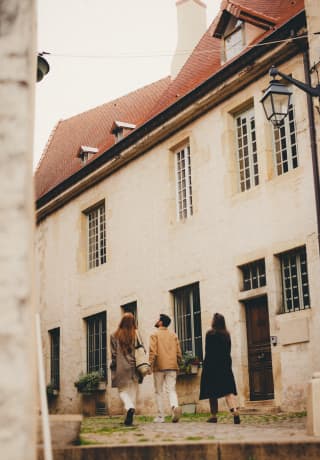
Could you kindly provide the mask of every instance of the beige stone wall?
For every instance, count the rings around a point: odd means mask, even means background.
[[[0,4],[0,143],[1,147],[0,166],[0,220],[1,248],[0,271],[1,318],[0,327],[0,430],[1,458],[8,460],[32,460],[36,458],[35,445],[35,422],[36,406],[35,391],[36,387],[35,378],[34,314],[32,296],[32,286],[33,254],[32,243],[34,220],[34,214],[32,186],[32,147],[34,102],[34,92],[36,69],[35,38],[35,6],[33,0],[9,0]]]
[[[316,245],[314,203],[307,117],[304,110],[296,110],[300,167],[281,176],[276,176],[274,171],[270,124],[266,120],[259,100],[268,83],[268,75],[256,82],[129,164],[42,221],[37,229],[38,277],[44,339],[49,357],[47,331],[60,325],[62,334],[61,391],[55,410],[76,413],[82,406],[73,384],[81,370],[85,371],[86,363],[84,317],[107,310],[108,337],[120,320],[120,305],[137,300],[139,324],[146,341],[160,310],[173,316],[173,301],[170,290],[195,282],[200,282],[200,291],[203,338],[210,325],[213,313],[218,311],[224,314],[232,335],[234,369],[242,407],[249,398],[246,331],[244,301],[249,296],[268,294],[270,333],[278,337],[280,343],[272,349],[276,404],[284,409],[300,409],[305,407],[305,387],[316,366],[311,350],[319,340],[319,334],[314,325],[319,323],[319,258]],[[309,334],[303,342],[284,336],[293,315],[279,315],[282,299],[280,269],[277,254],[304,244],[307,248],[312,310],[295,314],[299,322],[302,317]],[[254,103],[259,157],[260,185],[243,194],[237,192],[233,113]],[[107,226],[107,264],[87,272],[85,266],[85,228],[83,211],[105,198]],[[175,200],[174,147],[187,139],[190,143],[191,153],[194,215],[184,222],[177,222]],[[238,266],[260,258],[266,258],[267,286],[245,294],[241,293]],[[179,378],[178,390],[181,404],[198,402],[199,377]],[[154,410],[152,379],[147,377],[141,389],[139,410],[150,415]],[[298,56],[279,69],[301,79],[303,75],[302,61]],[[106,395],[110,412],[119,412],[121,408],[117,392],[109,386]],[[293,89],[296,107],[305,107],[304,94]],[[208,410],[207,401],[198,406],[202,410]]]
[[[315,0],[305,0],[305,5],[308,29],[309,57],[310,65],[312,70],[311,75],[311,80],[314,87],[320,84],[319,80],[320,76],[320,35],[318,34],[320,30],[320,24],[319,3]],[[320,168],[320,99],[314,96],[313,101],[315,109],[314,113],[318,159],[318,164]],[[320,318],[318,315],[311,323],[310,332],[311,340],[317,340],[320,328]],[[317,347],[313,347],[313,355],[314,371],[320,371],[320,356]],[[314,256],[310,262],[316,266],[318,265],[319,255],[319,249],[317,255],[316,250],[316,241],[315,246]],[[314,278],[315,284],[319,279],[319,275],[318,278]],[[318,303],[318,308],[320,308],[319,301]]]

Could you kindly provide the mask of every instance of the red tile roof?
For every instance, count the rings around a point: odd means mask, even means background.
[[[279,27],[304,8],[304,0],[223,0],[220,13],[203,36],[176,78],[172,81],[168,77],[115,100],[73,117],[59,122],[54,131],[39,164],[35,174],[36,198],[38,199],[75,173],[84,167],[77,156],[80,146],[85,145],[98,148],[100,152],[92,156],[91,161],[102,154],[114,145],[114,137],[110,132],[113,122],[119,120],[139,126],[158,114],[211,77],[222,68],[221,61],[221,40],[212,36],[224,11],[238,15],[246,13],[270,21],[276,21],[274,29]],[[272,32],[263,30],[258,41]],[[227,61],[224,67],[229,66]]]
[[[115,120],[119,120],[139,126],[145,121],[151,109],[158,101],[170,82],[171,78],[167,77],[112,101],[70,118],[59,122],[54,131],[44,153],[41,158],[35,174],[36,198],[38,199],[58,184],[83,167],[77,155],[81,145],[99,148],[99,153],[92,155],[90,161],[104,153],[115,143],[115,137],[111,132],[111,128]]]

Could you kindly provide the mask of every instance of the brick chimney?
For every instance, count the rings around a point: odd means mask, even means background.
[[[178,37],[176,50],[171,63],[171,77],[174,79],[205,32],[207,28],[206,21],[206,4],[200,0],[176,0],[177,13]]]

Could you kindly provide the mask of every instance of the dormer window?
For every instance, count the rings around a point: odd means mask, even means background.
[[[98,152],[98,148],[87,146],[81,146],[79,151],[78,156],[80,159],[83,165],[85,165],[91,156],[97,153]]]
[[[136,125],[134,124],[118,121],[114,121],[113,126],[112,124],[111,132],[115,137],[115,141],[118,142],[126,135],[130,133],[132,130],[136,128]]]
[[[274,27],[277,22],[275,18],[260,12],[251,8],[255,5],[248,7],[244,5],[240,6],[238,0],[230,0],[223,2],[224,7],[220,13],[218,20],[213,31],[213,36],[223,41],[221,60],[224,63],[237,56],[249,45],[255,41],[263,34]]]
[[[244,29],[243,25],[244,25],[242,21],[238,20],[234,26],[231,32],[227,33],[224,37],[225,58],[225,62],[231,59],[235,56],[239,54],[243,49],[245,44],[244,35]]]

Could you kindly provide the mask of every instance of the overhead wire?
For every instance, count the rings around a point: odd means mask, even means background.
[[[104,55],[83,55],[63,53],[59,53],[44,51],[38,53],[41,55],[45,55],[54,57],[73,58],[96,59],[122,59],[127,58],[131,59],[140,58],[170,57],[174,55],[179,55],[190,54],[193,50],[182,50],[172,53],[146,54],[133,54],[129,53]],[[310,34],[305,34],[300,36],[295,37],[291,37],[287,39],[271,41],[249,45],[245,48],[252,48],[277,44],[308,38]],[[193,51],[193,54],[208,54],[212,51],[205,50],[203,51]],[[311,34],[312,35],[320,35],[320,32],[315,32]]]

